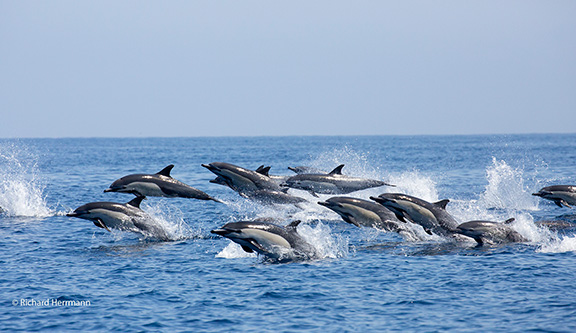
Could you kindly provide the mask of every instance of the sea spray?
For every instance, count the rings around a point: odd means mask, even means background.
[[[536,252],[543,253],[557,253],[572,252],[576,252],[576,236],[572,235],[568,236],[569,235],[565,235],[556,238],[548,242],[544,243],[540,245]]]
[[[37,157],[29,151],[26,147],[22,147],[15,144],[7,144],[0,147],[0,207],[3,215],[12,216],[37,217],[44,217],[51,216],[53,213],[48,207],[43,193],[44,187],[38,176]]]
[[[504,161],[499,161],[493,157],[491,166],[486,169],[486,175],[488,182],[484,193],[480,196],[479,204],[485,207],[504,209],[533,210],[537,208],[536,200],[530,194],[530,192],[524,184],[523,173],[522,169],[514,169]]]
[[[348,256],[348,240],[340,235],[331,233],[331,229],[328,225],[318,221],[315,226],[308,224],[300,224],[297,229],[299,234],[309,243],[316,248],[318,255],[318,259],[330,259],[344,257]]]
[[[167,237],[167,239],[172,241],[193,238],[199,238],[202,232],[200,229],[192,229],[185,221],[183,212],[175,206],[168,203],[167,200],[156,200],[155,202],[145,203],[142,208],[154,221],[161,229]],[[153,237],[155,235],[149,235]]]
[[[416,170],[408,171],[397,174],[392,174],[389,181],[396,185],[396,187],[388,188],[386,192],[404,193],[431,202],[439,201],[439,195],[435,181],[429,176],[423,174]]]

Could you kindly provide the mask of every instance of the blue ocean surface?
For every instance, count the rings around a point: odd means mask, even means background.
[[[576,241],[576,208],[561,207],[531,194],[548,185],[576,183],[576,134],[546,135],[299,137],[20,139],[0,139],[0,276],[1,296],[0,329],[4,331],[300,331],[407,331],[576,332]],[[529,242],[478,247],[475,242],[456,242],[436,236],[422,241],[407,241],[397,234],[351,225],[317,202],[334,196],[321,194],[319,199],[304,191],[289,189],[289,193],[307,199],[303,205],[265,205],[242,198],[229,188],[208,182],[216,176],[200,165],[220,161],[254,170],[261,165],[271,165],[271,175],[294,175],[287,167],[305,165],[328,171],[344,163],[343,174],[381,180],[397,185],[358,191],[348,195],[365,199],[386,192],[401,192],[431,201],[450,199],[447,209],[458,221],[517,219],[511,226]],[[96,201],[129,202],[134,195],[103,192],[113,181],[128,174],[157,172],[173,163],[172,176],[219,199],[224,203],[191,199],[150,197],[140,205],[171,238],[167,242],[133,233],[99,228],[89,221],[65,216],[81,205]],[[296,231],[317,249],[319,257],[312,260],[276,263],[243,251],[239,245],[209,232],[229,222],[269,217],[279,224],[302,220]],[[553,231],[539,224],[543,221],[564,222],[568,227]]]

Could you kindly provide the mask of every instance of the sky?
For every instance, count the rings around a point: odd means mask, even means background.
[[[490,0],[474,1],[403,1],[148,1],[30,1],[0,0],[0,138],[263,136],[306,135],[426,135],[546,133],[576,133],[576,1],[494,1]]]

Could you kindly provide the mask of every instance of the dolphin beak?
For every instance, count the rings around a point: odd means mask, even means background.
[[[213,172],[216,171],[220,170],[211,164],[201,164],[201,166],[202,166]]]
[[[327,207],[329,207],[329,203],[328,202],[318,201],[317,203],[320,205]]]
[[[74,211],[74,212],[66,214],[66,216],[71,217],[78,217],[82,215],[84,213],[82,212],[78,212]]]
[[[371,195],[370,199],[377,202],[378,203],[384,205],[386,203],[391,203],[396,201],[389,199],[381,197],[372,197]]]
[[[211,230],[211,233],[216,234],[222,236],[224,236],[232,232],[230,230],[222,229],[214,229],[216,230]]]
[[[106,193],[107,192],[116,192],[127,189],[126,188],[126,186],[124,185],[120,186],[111,186],[103,191]]]
[[[379,203],[382,203],[387,201],[387,200],[380,197],[376,197],[370,196],[370,199]]]

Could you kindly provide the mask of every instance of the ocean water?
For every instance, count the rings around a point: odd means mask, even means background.
[[[576,229],[549,230],[537,224],[541,221],[561,221],[576,224],[576,208],[561,208],[530,194],[547,185],[576,183],[576,134],[558,135],[316,137],[93,139],[0,139],[0,276],[1,296],[0,329],[8,331],[305,331],[531,331],[576,332]],[[344,163],[344,174],[379,179],[398,185],[356,192],[349,195],[364,199],[385,192],[403,192],[431,201],[450,199],[447,210],[461,222],[478,219],[502,220],[517,218],[512,227],[530,241],[526,243],[479,247],[473,242],[453,242],[437,237],[415,242],[405,241],[396,234],[345,224],[335,213],[315,203],[331,195],[315,198],[303,191],[289,191],[310,201],[301,206],[265,206],[245,200],[228,188],[208,182],[216,176],[200,165],[220,161],[254,169],[263,164],[272,166],[271,175],[290,175],[289,166],[308,165],[328,171]],[[141,206],[170,236],[171,241],[160,241],[137,234],[99,229],[89,221],[65,216],[80,205],[95,201],[129,202],[133,195],[103,192],[114,180],[131,173],[155,173],[171,163],[175,165],[171,176],[221,199],[223,203],[177,198],[148,198]],[[304,221],[297,229],[321,254],[317,260],[277,263],[243,252],[239,246],[209,232],[229,222],[264,217],[273,218],[284,224],[297,219]]]

